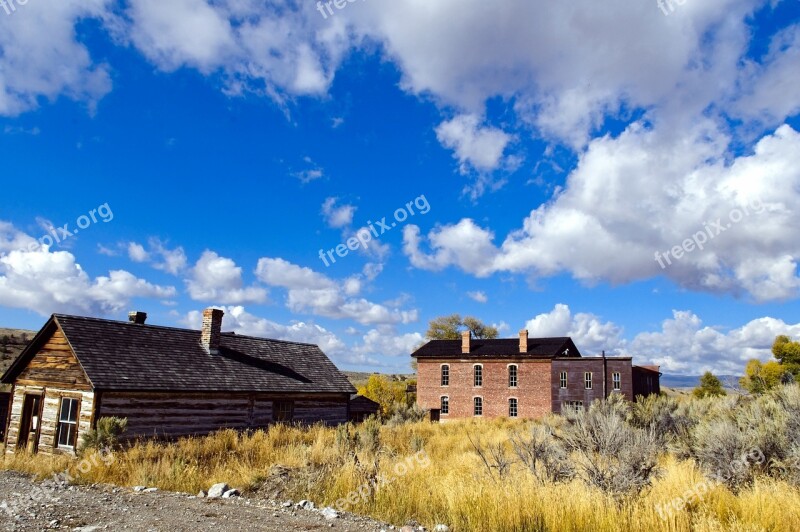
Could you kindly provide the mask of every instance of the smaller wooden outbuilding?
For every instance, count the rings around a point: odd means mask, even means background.
[[[349,419],[351,422],[358,423],[362,422],[371,415],[377,415],[380,410],[380,404],[364,396],[353,394],[350,399],[350,408]]]

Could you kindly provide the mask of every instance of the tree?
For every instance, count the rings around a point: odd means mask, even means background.
[[[693,395],[698,398],[709,397],[717,397],[727,395],[719,378],[714,375],[709,371],[706,371],[701,377],[699,386],[693,390]]]
[[[787,336],[783,335],[779,335],[775,340],[772,347],[773,356],[785,367],[785,369],[796,377],[800,376],[800,342],[793,341]]]
[[[384,418],[389,417],[395,412],[399,405],[406,403],[406,397],[405,393],[406,385],[403,383],[395,383],[389,380],[386,376],[377,374],[372,374],[369,378],[365,386],[358,388],[358,393],[378,403],[381,408],[381,413]]]
[[[456,340],[461,338],[461,334],[463,330],[468,330],[473,338],[480,339],[488,339],[497,338],[498,332],[496,328],[491,326],[486,325],[478,319],[473,317],[466,317],[462,319],[459,314],[453,314],[448,316],[443,316],[435,318],[429,322],[429,327],[425,337],[431,340]]]
[[[752,359],[747,364],[745,370],[745,375],[740,381],[740,385],[749,392],[753,394],[761,394],[781,384],[788,372],[786,368],[780,363],[776,361],[769,361],[762,364],[758,359]]]

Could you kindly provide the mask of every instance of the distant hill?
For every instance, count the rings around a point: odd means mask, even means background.
[[[0,376],[7,370],[29,342],[35,335],[35,331],[16,329],[0,328]]]
[[[661,386],[673,388],[693,388],[699,386],[701,376],[690,376],[667,374],[662,374],[660,381]],[[718,375],[717,377],[720,379],[725,387],[731,387],[731,384],[739,383],[738,382],[741,376],[729,375]]]
[[[341,371],[356,388],[365,385],[369,378],[373,374],[380,374],[377,372],[373,373],[363,372]],[[405,381],[411,379],[415,379],[417,375],[411,374],[402,375],[396,374],[381,374],[383,375],[391,380],[398,381]]]

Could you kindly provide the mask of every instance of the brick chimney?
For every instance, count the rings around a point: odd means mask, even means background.
[[[203,311],[203,317],[201,335],[201,344],[206,351],[211,354],[218,354],[221,335],[221,325],[224,312],[219,309],[208,308]]]
[[[144,325],[148,315],[144,312],[134,311],[128,312],[128,319],[131,324]]]
[[[521,330],[519,333],[519,349],[520,353],[528,353],[528,330]]]
[[[462,354],[466,354],[470,353],[471,341],[471,334],[469,330],[462,332]]]

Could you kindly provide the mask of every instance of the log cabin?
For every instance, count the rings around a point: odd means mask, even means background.
[[[169,438],[207,434],[225,428],[242,430],[263,428],[275,422],[323,423],[333,425],[349,421],[349,398],[356,390],[317,345],[260,338],[221,332],[222,309],[205,309],[201,331],[145,324],[146,313],[132,311],[127,322],[54,314],[0,380],[13,386],[5,446],[8,454],[21,449],[50,454],[75,454],[82,434],[96,427],[97,419],[113,416],[129,420],[125,439],[146,437]]]
[[[583,409],[596,400],[619,394],[632,401],[641,396],[660,393],[659,366],[637,366],[632,364],[632,357],[616,356],[583,357],[570,337],[530,338],[527,330],[521,330],[518,339],[475,339],[465,330],[460,340],[432,340],[410,355],[418,361],[417,404],[430,412],[432,420],[443,421],[462,418],[540,418],[550,413],[560,414],[567,409]]]

